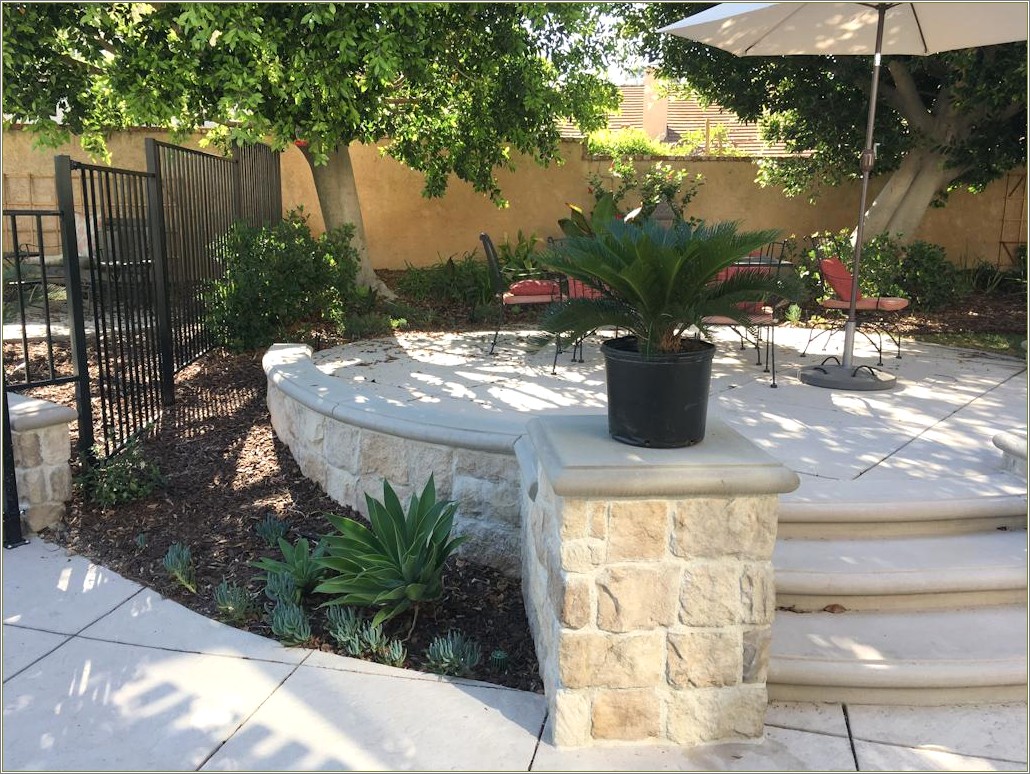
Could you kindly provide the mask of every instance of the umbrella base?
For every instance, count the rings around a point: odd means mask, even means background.
[[[869,366],[847,366],[836,364],[824,364],[802,368],[799,372],[799,379],[805,384],[830,389],[857,391],[875,391],[892,389],[897,383],[896,377]]]

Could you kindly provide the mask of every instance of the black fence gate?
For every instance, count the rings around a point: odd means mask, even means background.
[[[78,415],[78,450],[100,456],[114,455],[158,418],[162,406],[174,401],[174,374],[215,346],[204,324],[206,298],[214,282],[222,276],[226,239],[234,222],[265,225],[281,219],[281,187],[278,155],[264,145],[241,149],[230,159],[147,139],[145,149],[147,172],[78,163],[63,155],[55,158],[56,210],[4,210],[4,359],[16,363],[4,372],[4,445],[10,449],[5,392],[49,385],[73,384]],[[3,482],[14,481],[5,453]],[[8,522],[9,492],[5,492],[5,529]]]

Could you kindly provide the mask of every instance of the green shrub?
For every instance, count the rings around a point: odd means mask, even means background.
[[[342,324],[348,304],[354,300],[358,257],[356,249],[351,245],[353,226],[349,224],[314,239],[302,214],[293,212],[275,226],[259,228],[238,224],[231,229],[222,253],[224,277],[216,281],[207,303],[207,321],[217,341],[234,351],[245,351],[270,345],[277,339],[286,338],[295,327],[315,321]]]
[[[244,623],[256,613],[256,604],[248,591],[234,583],[223,580],[214,590],[214,600],[217,608],[224,618],[235,623]]]
[[[440,674],[458,676],[470,676],[481,659],[481,650],[477,641],[468,637],[458,630],[451,630],[445,635],[436,637],[427,648],[425,655],[426,665],[429,670]]]
[[[487,264],[473,252],[466,253],[458,260],[452,257],[428,267],[415,267],[409,266],[398,282],[398,290],[416,301],[463,305],[468,311],[470,319],[475,319],[476,310],[491,303],[495,297]]]
[[[293,545],[283,538],[279,538],[278,545],[285,560],[281,561],[265,557],[251,563],[252,567],[266,571],[266,578],[277,573],[287,573],[293,577],[297,589],[303,594],[311,592],[324,576],[325,571],[318,561],[325,551],[324,545],[320,542],[312,552],[309,541],[305,538],[301,538]]]
[[[544,269],[539,263],[539,255],[538,248],[543,241],[534,234],[526,236],[520,228],[514,243],[506,240],[497,246],[498,258],[502,274],[509,283],[528,278],[538,277],[544,274]]]
[[[157,465],[147,460],[138,441],[132,439],[119,453],[105,459],[84,460],[82,470],[76,478],[76,482],[91,501],[106,508],[142,499],[149,496],[156,490],[166,485],[167,481]]]
[[[635,217],[635,222],[642,222],[649,218],[662,200],[668,203],[677,219],[683,220],[689,203],[695,198],[704,181],[703,175],[675,169],[669,164],[658,161],[640,172],[631,158],[615,157],[605,176],[596,173],[588,175],[588,189],[595,199],[595,209],[601,207],[608,209],[604,201],[610,196],[617,212],[621,215],[623,206],[631,210],[639,208],[639,212]],[[627,196],[632,206],[626,204]],[[687,219],[697,224],[696,219]]]
[[[307,615],[301,606],[295,603],[278,601],[269,618],[269,624],[274,635],[285,644],[290,645],[302,644],[310,640],[312,636],[309,619]]]
[[[367,312],[360,314],[346,316],[344,324],[344,331],[349,339],[356,340],[360,339],[380,337],[390,333],[393,329],[393,322],[389,314],[378,312]]]
[[[968,291],[969,285],[955,266],[950,262],[941,246],[922,241],[903,244],[898,237],[884,233],[867,240],[863,249],[859,278],[860,292],[866,296],[892,296],[910,299],[913,309],[933,311],[954,303]],[[802,277],[818,277],[818,257],[836,254],[851,271],[853,260],[850,231],[844,230],[835,234],[828,233],[816,236],[821,247],[809,253],[809,260],[801,269]]]
[[[186,545],[176,542],[169,547],[163,559],[163,565],[166,571],[185,588],[191,592],[196,593],[196,587],[191,549]]]
[[[383,480],[384,495],[382,503],[366,494],[370,527],[348,518],[335,515],[327,516],[340,534],[325,537],[326,555],[318,561],[331,573],[314,591],[332,595],[331,603],[357,605],[381,608],[372,621],[375,626],[422,602],[438,598],[442,592],[443,563],[466,537],[451,538],[450,534],[457,505],[446,501],[437,501],[434,479],[431,475],[421,495],[412,495],[406,513],[390,484]]]

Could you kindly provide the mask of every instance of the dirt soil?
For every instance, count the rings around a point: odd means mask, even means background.
[[[265,401],[266,384],[259,353],[234,355],[219,351],[208,355],[178,375],[176,401],[144,441],[144,453],[168,478],[167,488],[144,500],[106,510],[86,500],[77,486],[65,524],[44,536],[204,615],[217,618],[212,589],[224,579],[247,587],[261,600],[259,574],[249,563],[263,556],[279,558],[254,529],[268,513],[288,522],[290,540],[303,536],[314,540],[331,529],[323,514],[332,512],[361,517],[331,500],[317,485],[303,477],[286,447],[273,434]],[[424,668],[424,650],[433,637],[456,628],[479,640],[484,658],[473,676],[494,683],[537,692],[542,690],[519,582],[473,562],[451,558],[446,569],[444,598],[423,608],[407,645],[410,668]],[[1026,331],[1026,298],[973,298],[942,314],[905,316],[904,333],[955,331]],[[174,541],[191,546],[196,569],[197,593],[191,593],[171,579],[162,566],[162,557]],[[441,329],[491,328],[490,323],[470,324],[465,310],[436,310],[435,323]],[[34,390],[31,394],[74,406],[68,385]],[[321,628],[321,615],[313,617],[314,647],[332,651],[335,645]],[[412,619],[404,615],[386,625],[390,636],[404,636]],[[510,666],[501,672],[490,665],[489,655],[496,649],[507,652]],[[7,371],[20,359],[18,348],[8,343],[3,352]],[[245,626],[252,632],[271,637],[270,628],[262,617]],[[508,321],[515,327],[532,324],[536,309]],[[382,273],[388,284],[396,277]]]

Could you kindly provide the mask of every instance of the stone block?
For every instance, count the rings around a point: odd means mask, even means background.
[[[41,433],[37,430],[22,432],[12,432],[12,449],[17,468],[34,468],[42,464]]]
[[[326,473],[326,483],[325,488],[328,495],[338,503],[358,508],[359,482],[358,477],[353,473],[347,470],[328,465]],[[364,512],[364,505],[362,501],[360,510]]]
[[[451,498],[459,503],[459,511],[467,518],[475,518],[517,526],[520,522],[520,490],[517,481],[496,481],[463,475],[455,475]]]
[[[52,466],[46,471],[47,487],[48,495],[45,499],[52,502],[65,502],[71,499],[72,495],[72,477],[69,465],[65,462],[64,464]]]
[[[359,473],[359,467],[361,436],[361,429],[327,417],[323,442],[323,453],[328,464],[333,467],[353,473]]]
[[[359,467],[362,477],[370,476],[387,480],[393,485],[409,485],[407,457],[404,439],[385,434],[363,429],[361,433]]]
[[[677,501],[673,509],[673,531],[670,549],[674,555],[686,558],[710,558],[724,556],[764,559],[770,558],[775,543],[777,524],[777,498],[772,496],[725,498],[696,498]]]
[[[608,522],[609,561],[655,560],[665,557],[669,538],[669,517],[667,501],[662,500],[634,500],[630,501],[614,501],[610,504]]]
[[[588,537],[588,526],[589,522],[588,509],[590,502],[586,500],[575,498],[565,498],[560,509],[561,519],[560,535],[563,540],[573,540]]]
[[[321,453],[321,446],[313,448],[300,442],[294,456],[300,470],[305,477],[325,488],[327,484],[327,461]]]
[[[731,687],[675,691],[670,694],[667,705],[667,731],[670,741],[679,744],[689,746],[710,742],[761,738],[764,730],[764,720],[767,703],[767,692],[764,684],[750,684]]]
[[[559,675],[564,688],[604,687],[613,688],[634,688],[653,687],[664,683],[665,665],[665,635],[660,632],[625,634],[608,634],[590,631],[571,632],[565,631],[559,644]]]
[[[432,474],[439,499],[453,499],[453,459],[454,453],[451,448],[435,444],[416,442],[408,442],[407,447],[409,474],[407,480],[417,485],[420,491]],[[515,487],[515,496],[519,494],[518,487]]]
[[[577,575],[566,575],[563,584],[562,604],[560,610],[560,620],[563,626],[570,629],[581,629],[594,620],[595,616],[592,596],[594,583],[588,578]]]
[[[771,624],[775,610],[775,587],[771,562],[748,562],[741,565],[740,586],[740,622],[750,624]]]
[[[24,511],[23,526],[28,532],[37,533],[54,526],[62,521],[66,510],[65,503],[45,502],[31,505]]]
[[[557,746],[582,746],[591,742],[591,703],[589,694],[583,691],[557,690],[554,695],[553,708],[553,743]]]
[[[454,450],[454,470],[455,476],[464,475],[495,481],[520,481],[520,473],[517,461],[514,454],[508,455],[459,448]]]
[[[609,533],[608,528],[609,509],[607,503],[603,503],[595,502],[588,512],[588,536],[594,538],[607,541]]]
[[[606,561],[606,544],[602,541],[591,539],[583,539],[581,540],[560,542],[558,546],[561,559],[561,568],[567,572],[584,573],[591,573],[599,566]]]
[[[742,633],[742,673],[741,678],[743,683],[765,683],[767,677],[772,630],[771,626],[760,626],[756,627],[745,627]]]
[[[595,693],[591,709],[591,725],[593,739],[600,740],[644,741],[657,738],[661,733],[662,708],[660,700],[655,689],[632,689],[630,690],[600,690]]]
[[[625,632],[638,629],[651,629],[658,626],[669,626],[676,618],[676,602],[680,579],[680,565],[666,563],[612,566],[598,573],[596,580],[598,604],[597,624],[600,629],[613,632]]]
[[[40,441],[41,456],[43,464],[52,465],[60,465],[67,464],[71,458],[71,449],[69,427],[63,423],[42,429]]]
[[[742,637],[739,628],[734,627],[723,629],[700,629],[668,633],[668,679],[670,684],[681,689],[732,686],[740,682],[742,670]]]
[[[521,537],[518,530],[509,526],[476,519],[466,519],[459,512],[455,518],[452,535],[469,535],[469,540],[458,547],[458,555],[491,567],[511,577],[518,577],[521,571]]]
[[[23,469],[16,466],[16,483],[20,502],[30,504],[43,503],[47,501],[46,481],[43,470],[39,467]]]
[[[719,627],[737,624],[741,619],[741,567],[737,561],[699,560],[686,565],[680,590],[680,621],[688,626]]]
[[[292,435],[307,446],[317,444],[320,446],[324,436],[326,417],[294,400],[287,399],[286,406]]]

